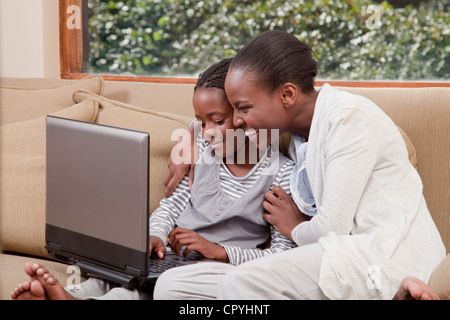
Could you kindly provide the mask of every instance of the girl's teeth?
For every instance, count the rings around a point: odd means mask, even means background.
[[[248,136],[250,136],[255,134],[258,132],[254,129],[249,129],[245,131],[245,135]]]

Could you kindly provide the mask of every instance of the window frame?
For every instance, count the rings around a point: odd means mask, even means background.
[[[83,51],[83,45],[89,38],[87,24],[88,20],[85,16],[87,13],[87,1],[83,0],[59,0],[60,59],[60,75],[61,79],[80,79],[90,74],[82,72],[83,62],[87,62],[88,57],[88,53]],[[325,82],[335,86],[356,87],[387,88],[385,87],[406,88],[437,87],[450,87],[450,81],[384,81],[370,81],[316,80],[316,85],[321,87]],[[128,76],[118,75],[98,74],[106,81],[118,81],[137,82],[156,83],[179,84],[195,84],[197,79],[194,77],[164,77],[142,76]],[[81,8],[82,24],[80,29],[69,29],[66,24],[70,14],[66,12],[70,5],[75,5]]]

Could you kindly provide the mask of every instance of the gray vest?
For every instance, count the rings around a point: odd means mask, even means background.
[[[195,177],[190,200],[186,208],[180,215],[176,223],[179,227],[193,230],[213,243],[238,246],[244,249],[254,248],[266,242],[270,236],[270,227],[263,218],[263,210],[264,192],[269,190],[280,168],[288,159],[278,152],[269,154],[273,165],[269,168],[265,168],[265,172],[255,181],[254,186],[238,199],[230,199],[223,191],[220,184],[220,163],[212,154],[212,149],[208,146],[202,156],[202,163],[195,165]]]

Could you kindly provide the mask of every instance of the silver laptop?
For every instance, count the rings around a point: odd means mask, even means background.
[[[47,194],[46,217],[46,246],[49,253],[56,258],[78,266],[84,272],[112,281],[129,288],[146,286],[149,282],[154,282],[161,273],[168,268],[188,263],[196,263],[200,258],[185,259],[169,253],[164,259],[149,259],[149,134],[144,132],[48,116],[46,128],[46,156]]]

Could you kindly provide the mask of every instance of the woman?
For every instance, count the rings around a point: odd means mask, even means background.
[[[259,129],[278,128],[280,132],[292,131],[299,141],[302,137],[308,141],[306,167],[318,212],[309,222],[298,210],[283,190],[276,190],[276,195],[268,193],[264,207],[269,213],[264,218],[286,236],[294,240],[299,247],[263,261],[250,265],[232,271],[222,283],[221,292],[224,298],[240,293],[246,298],[255,298],[252,293],[242,289],[246,283],[258,283],[257,293],[262,299],[268,295],[282,298],[287,292],[297,299],[308,295],[302,287],[302,280],[312,287],[317,286],[326,297],[334,299],[389,299],[394,296],[403,278],[412,275],[427,283],[432,271],[445,256],[445,248],[428,210],[423,196],[421,179],[409,161],[406,147],[396,125],[374,103],[363,97],[350,94],[325,85],[317,92],[313,86],[317,70],[310,49],[295,37],[284,32],[274,31],[261,34],[244,47],[234,59],[226,79],[226,93],[235,110],[235,124],[257,133]],[[315,258],[306,271],[302,262]],[[276,288],[269,287],[276,280]],[[284,265],[290,265],[286,271]]]
[[[409,162],[406,146],[395,124],[374,103],[363,97],[350,94],[325,85],[317,92],[314,87],[314,79],[317,74],[317,66],[309,47],[293,36],[281,31],[270,31],[260,35],[247,44],[234,58],[225,83],[226,94],[234,110],[234,124],[257,138],[259,129],[276,129],[293,132],[295,146],[307,141],[306,169],[318,213],[309,221],[282,188],[274,188],[274,194],[267,192],[264,206],[268,213],[263,217],[284,235],[297,243],[298,248],[253,261],[232,269],[219,281],[218,298],[237,299],[392,299],[406,276],[413,276],[426,283],[433,270],[445,256],[445,248],[427,208],[422,192],[422,184],[419,175]],[[296,185],[291,184],[291,192],[295,192]]]

